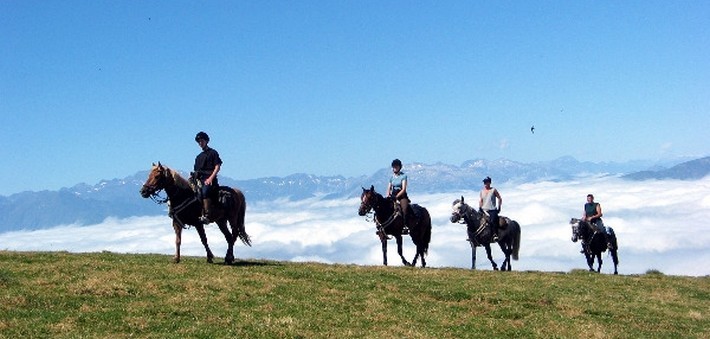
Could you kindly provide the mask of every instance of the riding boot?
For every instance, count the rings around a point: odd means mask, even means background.
[[[200,218],[200,221],[204,224],[209,224],[210,222],[209,215],[210,217],[211,199],[209,198],[204,198],[203,201],[203,214]]]

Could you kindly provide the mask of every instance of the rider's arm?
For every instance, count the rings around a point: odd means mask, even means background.
[[[406,194],[406,192],[408,180],[406,180],[406,179],[402,181],[402,188],[398,194],[397,193],[397,198],[398,198]]]
[[[502,208],[502,198],[500,194],[496,189],[494,193],[498,200],[498,204],[497,204],[499,212]]]
[[[602,211],[601,205],[597,203],[596,210],[596,215],[592,217],[597,218],[601,218],[603,216]]]
[[[221,167],[221,165],[220,164],[216,164],[214,169],[212,173],[210,175],[205,181],[205,184],[210,185],[211,185],[218,173]]]

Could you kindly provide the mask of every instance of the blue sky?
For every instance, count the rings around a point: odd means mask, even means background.
[[[706,1],[513,1],[509,2],[301,1],[204,1],[2,1],[0,7],[0,132],[7,143],[0,151],[1,196],[27,190],[57,189],[79,183],[126,177],[159,161],[177,169],[189,170],[199,150],[193,139],[197,131],[206,131],[225,162],[222,174],[237,179],[304,173],[351,176],[375,172],[397,157],[404,161],[457,163],[476,158],[505,158],[526,162],[550,160],[567,154],[586,161],[617,161],[708,156],[710,113],[710,4]]]

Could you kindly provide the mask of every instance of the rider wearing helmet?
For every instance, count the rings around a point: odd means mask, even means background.
[[[195,140],[203,151],[195,157],[194,171],[193,174],[195,179],[199,182],[197,192],[198,199],[202,200],[203,208],[203,214],[200,218],[200,221],[206,224],[210,222],[209,218],[211,206],[211,193],[219,187],[217,175],[221,167],[222,161],[217,151],[207,146],[211,138],[205,132],[201,131],[195,136]]]
[[[408,179],[406,174],[401,171],[402,167],[402,162],[398,159],[394,159],[391,164],[393,174],[389,181],[387,191],[388,197],[399,203],[399,207],[404,221],[404,225],[403,232],[408,233],[407,218],[407,214],[409,207],[410,201],[407,194],[407,187]]]

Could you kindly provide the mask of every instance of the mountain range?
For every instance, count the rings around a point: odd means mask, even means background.
[[[661,164],[650,161],[637,161],[621,163],[609,162],[598,163],[578,161],[571,157],[563,157],[552,161],[532,163],[523,163],[505,159],[491,160],[480,159],[467,161],[460,165],[411,163],[404,166],[410,178],[410,188],[418,193],[435,193],[479,188],[484,177],[491,176],[496,184],[546,181],[563,181],[586,175],[615,175],[627,180],[671,179],[692,180],[702,178],[710,173],[710,156],[680,163]],[[122,179],[105,180],[93,185],[83,183],[56,191],[23,192],[7,196],[0,196],[0,232],[41,229],[66,224],[86,225],[99,223],[109,217],[124,218],[134,216],[158,215],[166,213],[166,207],[140,197],[138,192],[148,175],[148,171],[141,171]],[[383,168],[370,175],[347,178],[342,176],[319,176],[308,174],[295,174],[284,177],[269,177],[247,180],[236,180],[220,175],[220,184],[239,188],[244,192],[249,202],[282,199],[298,200],[315,197],[325,199],[346,198],[358,196],[362,187],[373,185],[379,190],[384,190],[387,180],[391,174],[391,169]]]

